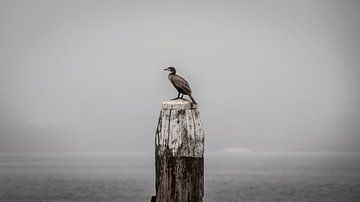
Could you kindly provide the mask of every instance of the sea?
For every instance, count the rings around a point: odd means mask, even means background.
[[[360,153],[324,152],[231,152],[219,151],[205,153],[205,192],[204,201],[209,202],[348,202],[360,202]],[[0,202],[125,202],[149,202],[155,191],[154,156],[153,152],[90,152],[86,153],[22,153],[0,154]]]

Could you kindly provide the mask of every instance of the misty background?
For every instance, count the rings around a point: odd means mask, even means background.
[[[193,95],[198,102],[206,137],[206,151],[222,150],[226,148],[245,148],[251,150],[354,151],[360,151],[360,1],[320,0],[289,1],[283,0],[259,1],[104,1],[78,0],[74,1],[40,0],[0,0],[0,152],[148,151],[153,152],[155,130],[162,102],[178,95],[167,79],[167,73],[162,70],[168,66],[175,66],[179,74],[188,80],[193,90]]]

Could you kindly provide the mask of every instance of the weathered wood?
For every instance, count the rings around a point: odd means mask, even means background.
[[[155,156],[156,178],[156,202],[184,202],[188,201],[195,202],[201,202],[204,194],[204,133],[201,125],[199,113],[196,105],[187,100],[181,99],[168,101],[163,103],[155,138]]]

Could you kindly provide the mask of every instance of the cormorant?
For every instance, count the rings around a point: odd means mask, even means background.
[[[191,94],[192,94],[190,87],[188,83],[185,79],[181,77],[176,74],[176,69],[173,67],[169,67],[163,70],[166,71],[170,71],[168,78],[173,85],[177,90],[178,91],[178,95],[177,99],[179,98],[183,99],[183,95],[188,95],[194,104],[197,104],[195,100],[192,96]],[[181,94],[181,98],[180,96]]]

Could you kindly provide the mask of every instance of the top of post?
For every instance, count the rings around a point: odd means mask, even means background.
[[[197,105],[190,101],[186,99],[174,99],[176,100],[171,100],[163,102],[162,105],[162,109],[196,109],[197,107]]]

